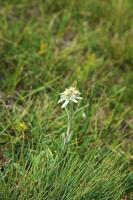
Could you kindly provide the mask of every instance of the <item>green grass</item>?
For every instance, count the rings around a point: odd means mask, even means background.
[[[132,0],[83,0],[61,0],[42,0],[38,1],[34,0],[30,1],[26,0],[8,0],[4,1],[0,0],[0,120],[0,200],[27,200],[31,199],[38,200],[123,200],[132,200],[133,196],[133,176],[132,165],[133,159],[132,155],[133,151],[132,141],[133,127],[133,35],[133,4]],[[66,151],[61,151],[62,135],[67,129],[67,116],[57,103],[59,98],[59,93],[74,83],[81,92],[83,99],[79,106],[80,111],[76,113],[73,122],[73,136],[68,146]],[[81,116],[86,112],[86,120]]]

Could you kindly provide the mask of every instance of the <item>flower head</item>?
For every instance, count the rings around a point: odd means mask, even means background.
[[[60,93],[60,98],[58,102],[59,103],[63,103],[63,106],[62,104],[61,108],[65,108],[70,102],[78,103],[78,100],[82,100],[84,98],[80,97],[80,93],[81,94],[75,87],[71,87],[67,89],[66,88],[64,92]]]

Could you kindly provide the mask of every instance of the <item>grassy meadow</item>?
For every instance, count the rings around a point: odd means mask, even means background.
[[[128,0],[37,0],[0,0],[0,200],[133,200],[133,0]],[[57,103],[60,97],[60,93],[71,86],[76,86],[84,99],[74,106],[75,113],[71,125],[72,137],[65,150],[62,149],[62,138],[67,129],[67,115],[64,109]]]

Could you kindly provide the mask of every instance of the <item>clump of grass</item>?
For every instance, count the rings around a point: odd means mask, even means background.
[[[100,150],[94,151],[90,149],[84,156],[76,153],[75,148],[68,148],[65,154],[60,152],[56,153],[51,152],[49,148],[46,147],[44,151],[39,152],[39,154],[35,155],[31,155],[31,162],[24,162],[23,158],[21,158],[20,162],[16,164],[13,160],[8,167],[8,174],[6,169],[3,173],[2,182],[1,193],[4,199],[48,199],[46,200],[55,199],[77,199],[75,200],[82,199],[94,199],[107,200],[112,199],[116,200],[121,198],[124,192],[124,184],[125,176],[123,173],[124,169],[120,158],[116,154],[112,153],[107,150]]]

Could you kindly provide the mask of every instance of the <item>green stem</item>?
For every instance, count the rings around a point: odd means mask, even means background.
[[[67,141],[70,135],[71,125],[71,116],[67,108],[65,109],[67,114],[68,120],[68,125],[66,135],[66,136]]]
[[[71,135],[71,119],[72,121],[71,111],[70,113],[66,107],[65,110],[67,114],[68,120],[68,124],[66,134],[64,136],[64,146],[69,142]]]

